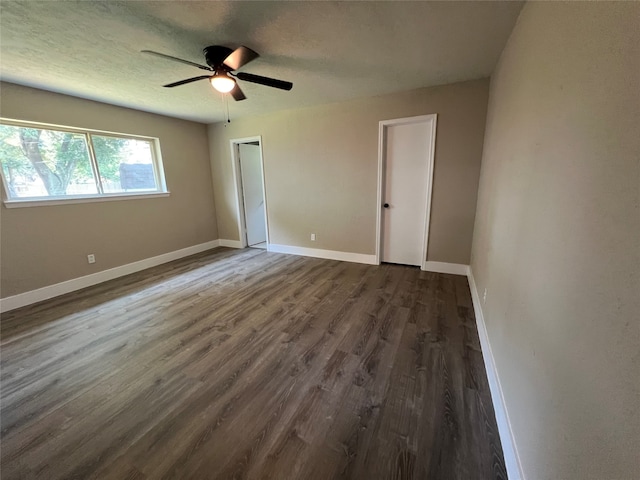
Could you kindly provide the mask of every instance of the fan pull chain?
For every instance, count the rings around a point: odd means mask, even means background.
[[[226,114],[226,121],[225,128],[228,124],[232,123],[230,121],[229,107],[228,102],[228,96],[223,93],[220,93],[221,100],[223,104],[223,110]]]

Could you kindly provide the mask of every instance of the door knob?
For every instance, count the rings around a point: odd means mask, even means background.
[[[389,208],[389,204],[387,203],[386,203],[382,206],[385,208]]]

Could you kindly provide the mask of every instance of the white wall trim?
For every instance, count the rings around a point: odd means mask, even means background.
[[[387,126],[417,123],[430,123],[431,133],[430,143],[428,147],[427,171],[426,206],[426,213],[423,226],[424,236],[422,251],[422,270],[426,270],[425,265],[428,252],[428,246],[434,171],[437,118],[437,114],[424,115],[380,121],[379,124],[378,147],[378,166],[376,220],[376,245],[375,250],[376,264],[380,264],[382,255],[382,219],[383,197],[386,157],[386,145],[385,134]]]
[[[470,287],[477,327],[486,371],[502,446],[505,464],[509,480],[526,480],[517,448],[513,432],[494,359],[482,311],[480,297],[476,286],[471,267],[468,268],[468,279]]]
[[[267,248],[269,252],[283,253],[304,256],[327,259],[359,263],[375,265],[377,264],[376,256],[372,255],[328,250],[285,245],[269,244]]]
[[[163,254],[131,263],[98,272],[16,295],[0,299],[0,312],[4,312],[35,303],[68,293],[120,277],[201,252],[220,246],[224,243],[237,242],[225,240],[214,240]]]
[[[450,274],[461,275],[467,276],[469,272],[469,265],[451,263],[432,261],[425,261],[421,269],[425,271],[440,273]]]
[[[241,241],[237,240],[233,240],[222,239],[218,240],[219,244],[219,246],[223,247],[238,248],[244,248]]]
[[[164,192],[143,193],[133,194],[112,194],[80,197],[76,196],[69,196],[66,198],[43,199],[40,197],[35,200],[31,198],[8,200],[3,200],[4,205],[8,208],[39,207],[48,206],[74,204],[81,203],[91,203],[117,201],[169,197],[171,192],[168,191]]]

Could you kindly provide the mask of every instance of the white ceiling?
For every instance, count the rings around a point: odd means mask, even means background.
[[[21,1],[1,0],[0,5],[0,78],[6,81],[114,104],[206,123],[224,120],[223,101],[205,80],[172,89],[162,88],[163,84],[203,74],[203,70],[139,53],[145,48],[204,64],[202,48],[208,45],[247,46],[259,52],[261,57],[240,70],[294,82],[293,91],[287,92],[241,81],[248,99],[239,103],[229,99],[230,114],[233,118],[484,77],[491,74],[523,4],[505,1],[489,2],[317,2],[117,1]]]

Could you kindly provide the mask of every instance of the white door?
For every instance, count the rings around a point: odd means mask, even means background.
[[[381,260],[385,262],[409,265],[422,266],[426,250],[428,194],[431,186],[431,162],[435,116],[429,119],[412,123],[391,124],[384,126],[384,170],[382,196],[383,207],[382,220],[382,245]]]
[[[248,247],[266,242],[266,227],[263,183],[260,153],[260,146],[253,144],[239,144],[239,156],[245,217],[245,221],[247,241]]]

